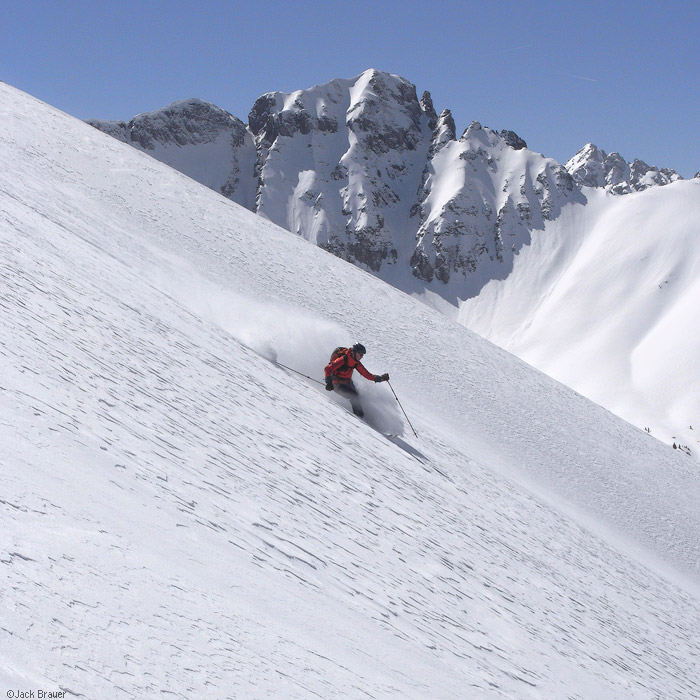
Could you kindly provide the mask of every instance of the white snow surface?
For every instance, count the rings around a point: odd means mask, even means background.
[[[531,245],[524,247],[515,259],[512,273],[505,280],[488,283],[477,297],[461,304],[458,317],[466,326],[636,425],[670,444],[680,445],[696,457],[700,456],[700,336],[697,331],[697,311],[700,306],[700,181],[691,179],[616,198],[600,190],[585,189],[587,205],[572,204],[565,207],[561,216],[533,235]]]
[[[0,214],[2,342],[0,476],[0,693],[54,692],[84,698],[394,698],[683,699],[700,697],[700,525],[698,464],[409,296],[240,207],[151,158],[4,84],[0,84]],[[404,434],[390,441],[310,380],[275,365],[274,359],[318,379],[332,347],[359,339],[366,344],[369,370],[390,373],[393,386],[419,437],[413,435],[388,387],[358,380],[373,425]]]

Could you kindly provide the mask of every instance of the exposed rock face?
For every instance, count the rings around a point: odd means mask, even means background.
[[[292,94],[272,93],[258,99],[248,119],[258,148],[259,183],[256,204],[259,213],[337,254],[399,284],[402,277],[391,270],[407,270],[424,284],[451,283],[458,295],[474,295],[489,278],[508,275],[514,255],[529,238],[530,230],[555,217],[563,204],[581,197],[570,175],[555,162],[526,150],[526,143],[510,130],[499,134],[474,123],[458,141],[449,109],[437,115],[428,92],[418,99],[414,86],[399,77],[369,70],[357,79],[336,81]]]
[[[525,141],[521,138],[514,132],[509,130],[502,130],[500,133],[501,136],[508,145],[515,150],[527,149],[527,145]]]
[[[618,194],[679,179],[673,171],[653,169],[639,160],[629,164],[617,154],[608,154],[589,144],[564,166],[527,149],[527,143],[511,130],[498,133],[474,121],[459,139],[450,110],[438,114],[427,91],[418,99],[415,86],[398,76],[370,69],[356,78],[331,82],[289,94],[275,92],[262,95],[251,108],[247,126],[224,110],[198,100],[187,100],[125,122],[89,122],[105,132],[144,151],[285,228],[409,291],[421,284],[450,299],[474,297],[489,279],[507,277],[517,252],[530,241],[530,233],[558,216],[565,203],[585,200],[579,186],[605,187]]]
[[[368,71],[354,80],[339,80],[290,95],[271,93],[260,98],[251,110],[250,123],[258,149],[259,177],[257,211],[279,224],[344,258],[378,273],[384,264],[394,264],[407,237],[406,222],[418,189],[429,143],[430,121],[437,119],[428,96],[419,103],[414,86],[400,78],[376,71]]]
[[[418,217],[417,243],[410,260],[415,276],[430,283],[434,278],[446,284],[456,276],[460,279],[460,294],[474,296],[489,279],[506,277],[512,268],[513,257],[530,238],[530,231],[544,227],[544,222],[556,218],[565,202],[584,201],[571,176],[557,162],[525,150],[524,141],[512,132],[497,133],[476,122],[472,123],[459,140],[446,138],[451,124],[439,122],[434,134],[418,207],[414,212]]]
[[[664,185],[683,178],[673,170],[653,167],[637,159],[629,163],[618,153],[608,154],[594,145],[589,143],[567,162],[565,167],[578,185],[590,187],[602,187],[615,194],[627,194],[631,192],[644,190],[651,186]]]
[[[254,173],[255,151],[251,134],[244,123],[224,110],[200,100],[191,99],[177,102],[155,112],[138,115],[128,122],[89,120],[90,124],[114,137],[143,151],[248,208],[252,209],[254,205]]]

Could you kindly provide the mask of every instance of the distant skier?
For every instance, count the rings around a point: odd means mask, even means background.
[[[326,389],[330,391],[335,391],[350,401],[354,414],[362,418],[364,414],[357,390],[352,380],[353,371],[357,369],[360,374],[367,379],[378,383],[390,380],[388,373],[377,375],[371,373],[361,364],[361,358],[367,353],[365,348],[361,343],[356,343],[351,348],[339,347],[333,351],[330,361],[324,369]]]

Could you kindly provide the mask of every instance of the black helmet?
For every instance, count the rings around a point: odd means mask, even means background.
[[[360,343],[355,343],[352,347],[353,352],[364,355],[366,354],[366,348]]]

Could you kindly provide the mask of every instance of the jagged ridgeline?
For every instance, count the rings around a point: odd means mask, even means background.
[[[278,92],[265,94],[254,103],[246,124],[222,109],[195,99],[178,102],[156,112],[135,116],[129,123],[91,120],[90,124],[144,151],[285,228],[406,290],[426,285],[449,300],[472,298],[490,279],[504,279],[512,269],[514,255],[530,241],[530,233],[557,217],[565,203],[586,201],[580,186],[594,184],[588,173],[602,171],[597,152],[580,153],[571,169],[528,149],[525,142],[512,131],[496,132],[474,121],[458,138],[449,109],[437,114],[428,92],[419,99],[414,85],[401,77],[370,69],[356,78],[331,82],[289,94]],[[616,193],[636,188],[622,186],[617,179]],[[607,186],[605,175],[595,181],[596,186]]]
[[[656,185],[665,185],[683,178],[676,171],[666,168],[661,169],[650,166],[641,160],[636,159],[629,163],[618,153],[608,153],[589,143],[567,162],[566,168],[571,173],[578,185],[583,186],[604,188],[614,194],[627,194],[637,191],[641,191]]]

